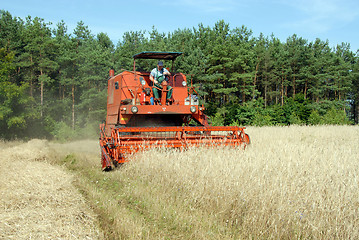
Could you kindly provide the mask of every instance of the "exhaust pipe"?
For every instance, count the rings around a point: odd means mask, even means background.
[[[110,78],[115,76],[113,75],[115,74],[114,71],[114,69],[110,69],[109,72],[109,76]]]

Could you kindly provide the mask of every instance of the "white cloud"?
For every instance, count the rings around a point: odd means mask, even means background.
[[[297,1],[279,0],[284,4],[289,6],[303,15],[299,20],[293,21],[288,21],[284,26],[288,27],[292,27],[296,29],[304,29],[312,32],[323,33],[328,31],[336,27],[348,24],[357,19],[359,15],[359,3],[355,0],[295,0]]]
[[[299,0],[291,4],[305,12],[310,15],[317,16],[324,19],[333,19],[344,21],[351,21],[355,19],[358,15],[358,8],[359,6],[357,2],[349,0],[345,1],[341,0],[342,1],[336,0]]]

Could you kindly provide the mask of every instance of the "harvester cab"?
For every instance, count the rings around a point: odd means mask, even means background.
[[[249,142],[249,137],[244,132],[244,128],[236,127],[209,127],[208,118],[204,113],[204,106],[199,104],[198,96],[192,85],[192,81],[188,82],[187,76],[182,73],[175,73],[173,66],[176,58],[182,54],[181,52],[142,52],[133,56],[134,60],[133,71],[124,71],[119,74],[115,75],[114,70],[110,70],[110,75],[108,81],[107,114],[105,123],[100,125],[100,138],[102,169],[109,170],[129,159],[129,154],[150,148],[161,147],[173,147],[178,148],[201,145],[210,146],[217,145],[246,146]],[[150,72],[144,71],[136,71],[136,59],[154,59],[164,61],[172,61],[171,74],[159,85],[153,83],[150,79]],[[190,121],[195,121],[197,126],[189,126]],[[154,92],[160,93],[160,97],[156,99]]]

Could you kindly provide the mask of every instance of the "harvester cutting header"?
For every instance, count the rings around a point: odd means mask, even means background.
[[[106,123],[100,125],[100,138],[102,169],[109,170],[122,163],[128,161],[128,155],[132,153],[150,148],[162,147],[181,148],[191,146],[211,146],[224,145],[245,147],[250,141],[248,135],[244,133],[244,128],[233,126],[210,126],[208,117],[204,113],[204,106],[199,104],[199,96],[185,74],[176,72],[173,68],[175,59],[183,53],[179,52],[143,52],[133,56],[134,60],[133,71],[124,71],[117,75],[111,69],[108,84],[107,111]],[[156,68],[149,72],[136,71],[136,59],[155,59],[159,60]],[[163,61],[172,61],[172,69],[163,67]],[[190,126],[190,122],[194,123],[198,126]]]

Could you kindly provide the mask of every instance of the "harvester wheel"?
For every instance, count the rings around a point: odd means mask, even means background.
[[[251,141],[249,135],[244,133],[243,137],[243,141],[244,141],[246,145],[250,145],[251,143]]]

